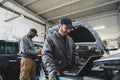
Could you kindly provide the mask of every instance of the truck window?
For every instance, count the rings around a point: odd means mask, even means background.
[[[4,42],[0,42],[0,54],[5,54],[5,47]]]
[[[16,43],[7,43],[7,54],[17,54],[18,52],[18,44]]]

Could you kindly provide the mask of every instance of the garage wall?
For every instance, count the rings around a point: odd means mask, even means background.
[[[92,26],[93,26],[93,28],[102,26],[106,26],[105,27],[104,29],[96,29],[96,30],[100,36],[102,40],[107,40],[110,45],[116,45],[117,47],[117,44],[116,39],[117,39],[120,32],[120,22],[119,24],[120,20],[119,18],[118,20],[119,16],[119,13],[116,11],[110,11],[108,12],[102,13],[95,15],[94,15],[90,17],[81,19],[81,20],[86,22]]]
[[[29,20],[23,17],[18,18],[10,21],[9,22],[5,22],[5,20],[15,16],[17,16],[17,15],[2,8],[0,8],[0,30],[1,36],[0,34],[0,39],[4,39],[5,40],[9,38],[10,40],[12,35],[14,38],[19,38],[23,36],[28,33],[29,29],[34,28],[36,28],[38,31],[38,36],[40,37],[36,37],[32,40],[42,42],[44,41],[44,35],[45,27],[39,24]]]
[[[101,14],[95,17],[93,17],[83,20],[86,22],[90,24],[91,26],[96,27],[105,26],[105,28],[103,29],[96,29],[96,30],[100,36],[103,40],[109,39],[113,39],[117,38],[120,31],[119,28],[119,22],[118,24],[119,20],[118,22],[118,16],[119,16],[117,12],[111,12],[113,13],[105,14]]]

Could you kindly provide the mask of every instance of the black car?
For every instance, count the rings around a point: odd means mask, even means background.
[[[18,46],[18,42],[16,41],[2,40],[0,40],[0,80],[19,80],[20,66],[20,61],[21,57],[17,55],[19,50]],[[40,64],[38,63],[40,63],[39,58],[38,56],[35,60],[37,64],[37,74],[39,74],[39,68]],[[40,46],[41,49],[42,45],[38,46],[40,45],[35,43],[35,47],[37,50]]]

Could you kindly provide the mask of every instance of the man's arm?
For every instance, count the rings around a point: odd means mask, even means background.
[[[48,36],[45,41],[44,44],[42,52],[42,61],[47,71],[49,72],[53,70],[56,70],[56,67],[53,60],[53,54],[52,56],[53,52],[53,48],[52,50],[53,46],[52,42],[49,37],[50,36]]]
[[[21,37],[20,44],[20,51],[24,53],[31,54],[35,54],[35,55],[39,52],[35,51],[34,46],[31,46],[31,50],[28,45],[29,45],[29,44],[26,39],[22,38]],[[31,42],[31,44],[32,44],[32,43]]]

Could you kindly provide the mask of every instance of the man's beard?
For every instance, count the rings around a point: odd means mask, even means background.
[[[29,35],[30,38],[33,38],[33,36]]]
[[[69,33],[65,31],[63,33],[64,35],[68,35]]]

